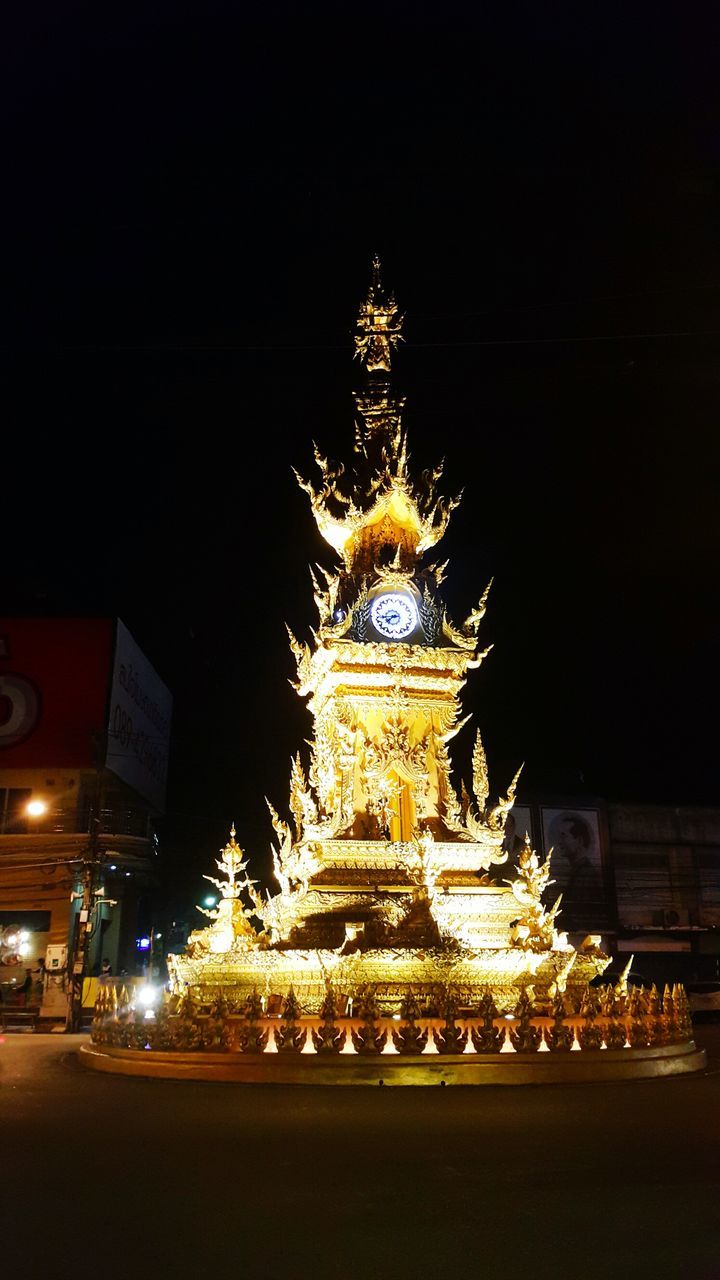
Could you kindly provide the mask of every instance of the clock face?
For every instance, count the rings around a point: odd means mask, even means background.
[[[389,592],[375,597],[370,608],[370,616],[373,625],[378,632],[387,639],[396,640],[404,639],[414,631],[418,624],[418,615],[416,603],[411,596],[397,592]]]

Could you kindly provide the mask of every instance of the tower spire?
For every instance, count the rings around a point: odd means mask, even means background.
[[[382,287],[380,258],[376,254],[372,263],[371,282],[366,299],[360,304],[355,339],[355,354],[362,362],[368,374],[380,372],[390,373],[392,352],[403,339],[401,332],[403,317],[399,313],[394,294],[386,292]]]
[[[381,281],[381,263],[379,255],[375,254],[372,264],[372,288],[380,293],[382,288]]]

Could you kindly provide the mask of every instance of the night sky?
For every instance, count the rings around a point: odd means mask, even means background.
[[[447,455],[448,490],[466,490],[443,547],[452,560],[446,599],[460,620],[495,575],[483,637],[497,646],[468,688],[466,707],[478,713],[497,790],[525,759],[527,789],[672,803],[720,804],[717,752],[720,522],[720,121],[717,7],[384,4],[380,5],[137,5],[41,5],[3,41],[3,269],[2,612],[121,615],[176,697],[168,814],[162,825],[165,868],[176,884],[206,868],[231,819],[261,871],[271,833],[262,795],[285,804],[290,756],[310,733],[310,720],[287,682],[293,671],[283,623],[302,635],[314,620],[307,563],[332,563],[290,470],[310,471],[313,437],[331,457],[350,454],[353,424],[352,328],[375,251],[406,315],[407,344],[397,362],[413,456],[420,467]],[[455,740],[459,758],[469,758],[471,729]]]

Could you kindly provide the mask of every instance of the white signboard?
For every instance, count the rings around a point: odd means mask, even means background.
[[[172,703],[172,696],[122,622],[118,620],[109,710],[108,731],[107,767],[148,801],[151,806],[160,812],[164,810]]]

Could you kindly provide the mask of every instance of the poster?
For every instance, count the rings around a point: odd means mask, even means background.
[[[530,838],[531,846],[534,847],[531,807],[522,805],[514,805],[507,815],[502,850],[508,854],[508,862],[515,863],[519,854],[525,845],[526,833]]]
[[[566,809],[542,808],[543,846],[546,856],[552,849],[551,872],[555,893],[563,893],[561,913],[562,924],[567,929],[584,929],[595,932],[607,927],[608,919],[607,901],[604,883],[598,811],[591,809]]]

